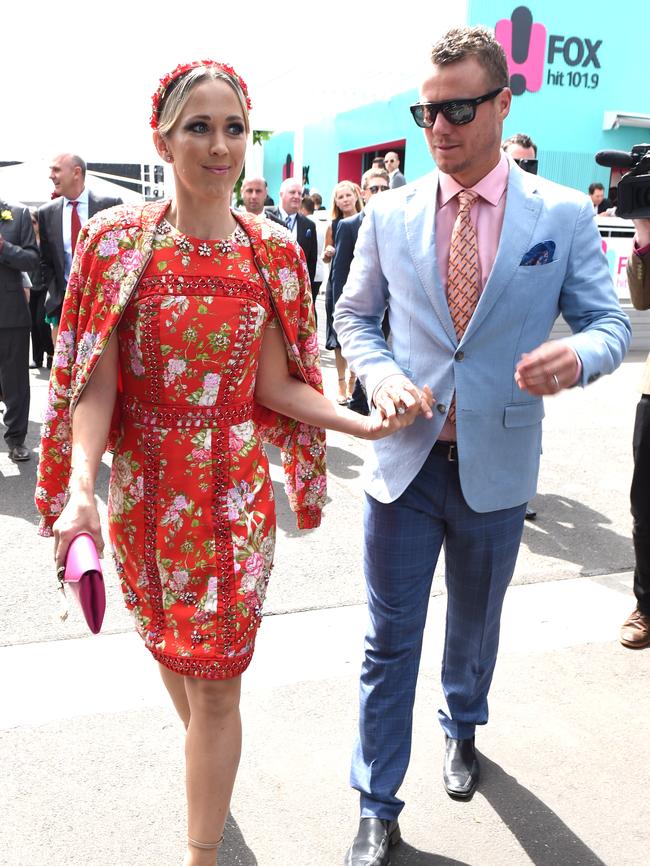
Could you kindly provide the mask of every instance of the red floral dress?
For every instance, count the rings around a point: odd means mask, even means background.
[[[240,227],[225,241],[202,241],[179,233],[163,222],[154,237],[153,255],[118,327],[121,386],[121,428],[114,455],[109,494],[109,532],[126,602],[149,649],[160,663],[181,674],[218,679],[239,675],[250,663],[274,552],[275,512],[267,458],[253,418],[253,395],[261,340],[272,315],[266,286],[255,268],[247,235]]]

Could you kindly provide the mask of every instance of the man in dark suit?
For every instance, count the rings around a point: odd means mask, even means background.
[[[85,187],[86,164],[80,156],[68,153],[56,156],[50,167],[50,178],[53,182],[56,198],[39,209],[40,248],[41,270],[46,293],[45,309],[46,319],[53,329],[53,338],[55,343],[66,288],[70,273],[73,255],[79,231],[87,221],[99,211],[122,203],[122,198],[100,197]]]
[[[589,185],[588,193],[594,207],[594,214],[599,215],[604,213],[612,208],[612,202],[605,197],[605,190],[603,184],[598,182],[594,182]]]
[[[386,170],[389,174],[390,182],[390,188],[393,189],[403,186],[407,183],[404,176],[400,169],[400,160],[399,155],[395,152],[391,151],[386,154],[384,158],[384,165]]]
[[[342,220],[338,225],[335,251],[331,266],[330,277],[334,297],[340,297],[348,278],[350,268],[354,255],[355,244],[364,215],[364,210],[353,216]],[[363,174],[361,184],[361,192],[365,204],[377,193],[388,191],[390,187],[388,172],[382,168],[371,168]],[[368,415],[369,409],[365,392],[359,379],[357,378],[352,396],[348,402],[348,407],[359,414]]]
[[[4,437],[9,447],[9,457],[14,461],[25,461],[30,459],[30,452],[23,444],[27,434],[30,397],[29,374],[29,343],[31,320],[28,298],[30,291],[23,289],[23,273],[37,267],[39,254],[29,212],[25,206],[16,206],[0,200],[0,389],[6,409],[4,416],[5,431]]]
[[[317,260],[317,236],[315,222],[299,213],[302,200],[302,185],[295,178],[288,178],[280,185],[280,205],[275,207],[269,207],[265,209],[268,217],[286,226],[289,230],[304,252],[313,293]]]

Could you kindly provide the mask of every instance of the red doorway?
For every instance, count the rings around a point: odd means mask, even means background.
[[[388,151],[394,151],[400,156],[400,169],[403,173],[405,169],[405,152],[406,140],[402,139],[364,147],[340,153],[339,158],[338,181],[349,180],[355,183],[360,183],[362,174],[371,167],[374,157],[379,156],[383,157]]]

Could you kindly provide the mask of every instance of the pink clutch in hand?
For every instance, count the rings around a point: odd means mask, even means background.
[[[68,549],[63,577],[63,582],[65,586],[70,588],[78,600],[87,623],[92,633],[96,634],[100,631],[104,616],[106,603],[104,582],[98,555],[93,539],[88,533],[79,533],[72,541]]]

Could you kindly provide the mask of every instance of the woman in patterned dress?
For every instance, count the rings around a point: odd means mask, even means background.
[[[364,418],[323,398],[308,280],[303,254],[284,229],[233,213],[230,207],[233,187],[242,170],[249,127],[247,86],[231,68],[208,60],[180,66],[162,80],[153,102],[154,143],[161,157],[173,167],[176,193],[171,203],[115,208],[90,222],[80,236],[62,318],[43,433],[36,500],[42,514],[41,534],[54,534],[56,566],[62,567],[70,541],[82,530],[91,533],[100,552],[104,544],[94,497],[95,478],[107,442],[114,451],[109,496],[109,534],[125,599],[148,649],[158,661],[161,675],[186,730],[186,783],[188,803],[188,842],[183,866],[213,866],[224,828],[241,749],[240,676],[250,662],[273,555],[275,518],[272,489],[262,437],[281,446],[290,500],[302,528],[318,525],[324,494],[324,427],[376,439],[413,422],[418,413],[430,417],[431,392],[415,390],[399,414]]]

